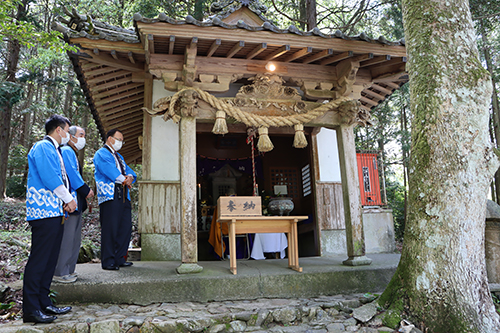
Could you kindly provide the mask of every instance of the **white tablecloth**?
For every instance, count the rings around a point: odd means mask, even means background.
[[[255,235],[254,242],[251,253],[251,258],[258,260],[265,259],[264,253],[274,252],[279,252],[282,259],[285,257],[285,250],[288,246],[287,239],[285,233],[256,233]]]

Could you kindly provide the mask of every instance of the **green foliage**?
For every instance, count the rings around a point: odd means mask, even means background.
[[[398,240],[402,240],[404,235],[405,223],[405,189],[403,185],[393,177],[389,177],[386,181],[386,191],[388,206],[393,212],[394,224],[395,238]]]
[[[16,303],[14,302],[10,302],[8,303],[0,303],[0,310],[7,310],[12,308]]]
[[[18,84],[13,82],[4,81],[0,83],[0,107],[5,107],[3,106],[11,107],[20,101],[24,95],[24,91],[22,86]]]

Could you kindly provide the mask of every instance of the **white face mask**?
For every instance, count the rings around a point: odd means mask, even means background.
[[[124,142],[115,139],[115,143],[113,145],[112,143],[112,147],[115,151],[119,151],[122,147],[122,143]]]
[[[60,145],[64,145],[68,143],[70,138],[69,134],[63,130],[63,133],[65,133],[65,137],[62,137],[60,134],[61,138],[61,142]]]
[[[78,137],[77,140],[76,144],[75,142],[74,144],[77,150],[80,150],[84,148],[86,144],[86,139],[82,137]]]

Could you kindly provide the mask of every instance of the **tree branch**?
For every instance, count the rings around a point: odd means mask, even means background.
[[[293,21],[305,24],[307,24],[307,22],[302,20],[296,19],[293,18],[289,16],[285,13],[278,9],[277,4],[276,6],[275,0],[272,0],[272,2],[273,6],[278,13],[284,16],[290,20]]]

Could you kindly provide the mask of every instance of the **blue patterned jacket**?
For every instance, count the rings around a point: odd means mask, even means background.
[[[57,197],[53,191],[58,187],[63,184],[61,168],[59,155],[53,143],[47,140],[42,140],[35,143],[28,154],[28,163],[29,167],[27,183],[26,206],[27,210],[26,214],[29,221],[53,217],[63,216],[62,200]]]
[[[99,205],[104,202],[109,200],[113,200],[114,194],[115,180],[121,173],[116,165],[116,161],[112,153],[106,147],[102,147],[95,153],[93,161],[95,168],[95,172],[94,172],[97,190],[98,201]],[[135,182],[137,177],[135,173],[125,162],[122,156],[119,153],[117,154],[125,166],[125,174],[133,176]],[[127,197],[130,201],[130,191],[127,191]]]
[[[61,148],[63,158],[67,175],[70,181],[71,187],[70,191],[77,204],[77,209],[71,214],[76,215],[81,213],[85,211],[87,207],[86,197],[90,191],[90,189],[83,179],[80,173],[81,172],[81,168],[79,164],[77,156],[75,152],[71,147],[66,145]]]

